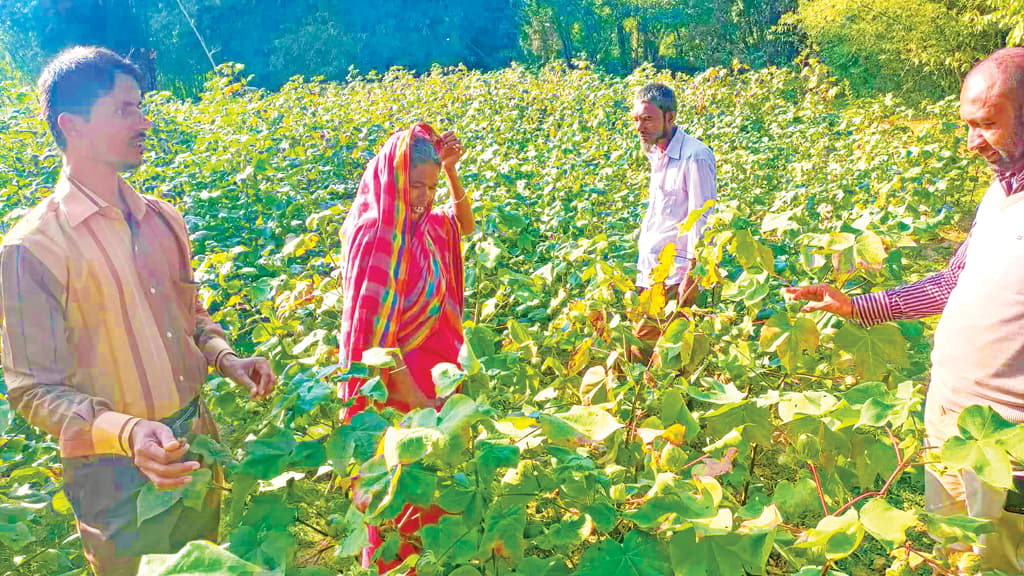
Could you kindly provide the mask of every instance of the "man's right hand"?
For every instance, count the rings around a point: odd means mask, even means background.
[[[851,298],[839,290],[829,285],[822,284],[808,286],[788,287],[783,288],[783,294],[794,300],[810,302],[801,308],[801,312],[825,311],[848,319],[853,316],[853,307]]]
[[[131,435],[131,442],[134,464],[158,489],[173,489],[183,486],[191,481],[191,473],[200,468],[200,463],[196,461],[180,461],[188,451],[189,445],[176,438],[169,427],[159,422],[141,419],[135,426]]]

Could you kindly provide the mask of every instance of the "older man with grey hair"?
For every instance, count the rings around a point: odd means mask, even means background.
[[[695,247],[707,220],[707,211],[687,231],[681,231],[680,226],[690,214],[702,209],[708,200],[716,199],[716,169],[715,158],[710,148],[675,125],[677,110],[676,97],[672,89],[663,84],[650,83],[635,91],[631,114],[634,125],[651,166],[648,207],[642,222],[638,243],[638,277],[636,283],[641,291],[653,288],[657,282],[651,275],[663,251],[670,246],[673,251],[673,267],[663,281],[667,294],[675,295],[680,306],[692,304],[696,294],[696,283],[691,275]],[[654,322],[644,321],[637,326],[636,335],[646,343],[653,343],[660,337],[661,331]],[[637,350],[633,356],[642,355]]]
[[[988,405],[1011,422],[1024,423],[1024,47],[1000,49],[978,64],[965,77],[960,96],[960,115],[968,130],[968,150],[986,160],[995,176],[979,207],[969,237],[958,249],[945,269],[909,285],[851,297],[829,284],[788,288],[784,291],[795,299],[809,301],[804,311],[824,310],[866,325],[893,320],[920,318],[943,314],[935,332],[931,376],[925,408],[925,429],[928,445],[938,447],[958,432],[957,416],[969,405]],[[945,514],[964,514],[993,520],[997,531],[983,538],[981,552],[983,567],[1024,574],[1024,495],[1018,489],[1009,493],[984,484],[973,471],[950,472],[929,467],[926,471],[925,497],[930,511]],[[1015,483],[1024,486],[1024,477],[1017,477]]]

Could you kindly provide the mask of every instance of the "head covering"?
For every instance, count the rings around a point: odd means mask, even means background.
[[[456,270],[449,270],[451,246],[437,245],[438,235],[431,230],[432,212],[415,221],[410,212],[410,152],[413,139],[421,137],[436,143],[437,135],[429,125],[421,123],[392,135],[366,168],[351,208],[341,231],[343,271],[342,282],[344,300],[339,345],[344,366],[360,360],[364,351],[374,347],[399,347],[407,351],[423,343],[438,321],[449,321],[461,327],[461,257]],[[362,382],[354,381],[342,390],[342,397],[349,398],[355,396]]]

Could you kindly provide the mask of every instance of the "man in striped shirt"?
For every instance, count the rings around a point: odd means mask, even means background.
[[[136,511],[136,493],[149,481],[162,490],[185,486],[202,463],[186,458],[189,447],[182,438],[189,433],[216,434],[216,428],[199,395],[211,365],[259,398],[270,392],[276,380],[266,359],[238,357],[227,343],[224,332],[197,301],[187,232],[182,216],[167,202],[139,194],[118,175],[142,164],[146,134],[152,125],[141,110],[140,74],[133,65],[108,50],[77,47],[61,53],[44,69],[39,82],[42,110],[65,161],[53,193],[22,218],[4,238],[0,254],[0,319],[2,323],[3,370],[11,404],[32,424],[52,434],[59,442],[67,493],[77,518],[85,553],[97,575],[135,574],[141,554],[173,552],[191,539],[216,539],[219,516],[219,492],[209,490],[203,510],[186,509],[180,502],[166,512],[140,522]]]
[[[957,417],[968,405],[988,405],[1012,422],[1024,423],[1024,48],[1009,48],[995,52],[972,69],[964,81],[960,98],[960,116],[968,127],[968,150],[986,159],[996,175],[979,207],[969,236],[953,256],[946,269],[913,284],[851,298],[833,286],[821,285],[784,289],[794,299],[811,301],[803,311],[824,310],[867,325],[898,319],[920,318],[942,313],[933,347],[931,378],[925,408],[926,441],[930,446],[940,446],[950,437],[958,434]],[[968,514],[993,520],[997,532],[983,538],[981,553],[984,566],[1013,573],[1024,573],[1024,517],[1015,506],[1004,506],[1008,493],[986,486],[973,472],[949,473],[929,467],[926,471],[926,501],[930,511],[946,514]]]

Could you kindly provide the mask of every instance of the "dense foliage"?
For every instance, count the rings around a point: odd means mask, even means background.
[[[734,57],[758,65],[790,62],[799,48],[794,34],[771,32],[780,15],[795,7],[795,0],[729,0],[672,2],[641,0],[484,0],[441,2],[395,0],[367,3],[344,0],[299,0],[268,2],[264,0],[83,0],[56,3],[45,0],[0,0],[0,41],[26,75],[34,77],[45,58],[71,44],[100,44],[125,53],[153,50],[163,86],[191,92],[193,79],[210,69],[210,62],[244,61],[262,86],[277,87],[295,73],[344,80],[352,67],[365,72],[399,66],[423,71],[433,64],[450,65],[462,64],[475,69],[496,69],[515,61],[532,64],[586,59],[607,70],[628,73],[644,62],[688,72],[730,63]]]
[[[779,297],[783,286],[824,280],[856,292],[896,285],[943,266],[989,174],[981,163],[967,158],[952,98],[909,109],[889,100],[853,100],[816,61],[791,69],[711,69],[693,78],[643,68],[625,79],[556,65],[534,73],[515,67],[489,73],[441,68],[419,78],[398,70],[339,84],[294,80],[273,93],[248,88],[238,69],[210,81],[197,102],[152,93],[147,104],[154,125],[147,164],[130,177],[140,189],[178,204],[190,228],[204,304],[230,329],[239,350],[268,356],[282,377],[278,392],[258,404],[221,378],[212,377],[205,392],[223,431],[223,444],[196,438],[195,450],[227,466],[227,485],[213,486],[202,476],[184,492],[143,491],[138,503],[148,514],[205,489],[225,490],[224,550],[196,542],[175,556],[148,558],[142,574],[222,573],[355,574],[367,523],[382,524],[389,556],[399,542],[387,522],[404,503],[439,504],[455,514],[415,535],[424,552],[414,559],[419,575],[550,575],[925,574],[976,558],[932,556],[933,540],[970,543],[989,525],[964,517],[940,518],[923,512],[922,461],[932,457],[953,468],[972,466],[992,485],[1008,485],[1011,461],[1024,457],[1024,435],[987,409],[971,408],[961,417],[961,434],[941,450],[921,450],[921,404],[927,377],[930,323],[900,322],[866,329],[822,314],[805,315]],[[468,294],[462,367],[437,370],[437,386],[450,397],[442,412],[365,412],[343,427],[337,421],[338,230],[363,166],[389,133],[420,118],[457,131],[470,150],[461,170],[476,203],[478,230],[466,243]],[[657,291],[638,299],[633,286],[636,230],[645,206],[647,165],[626,117],[629,89],[657,77],[680,88],[682,125],[715,148],[721,195],[698,260],[707,290],[689,315],[674,313]],[[82,567],[52,440],[33,431],[0,399],[0,575],[62,574]],[[60,158],[35,116],[31,92],[8,83],[0,92],[0,183],[4,230],[50,189]],[[631,323],[646,312],[658,316],[667,330],[648,364],[627,362]],[[352,371],[369,376],[387,360],[370,358]],[[372,378],[363,393],[379,399],[387,392]],[[354,477],[359,477],[359,508],[349,498]]]
[[[784,18],[787,23],[794,24],[807,35],[808,47],[817,53],[837,76],[849,81],[855,92],[861,95],[884,92],[892,92],[915,98],[939,96],[956,92],[964,73],[976,62],[992,51],[1004,45],[1019,45],[1024,39],[1024,5],[1016,0],[800,0],[798,9]]]

